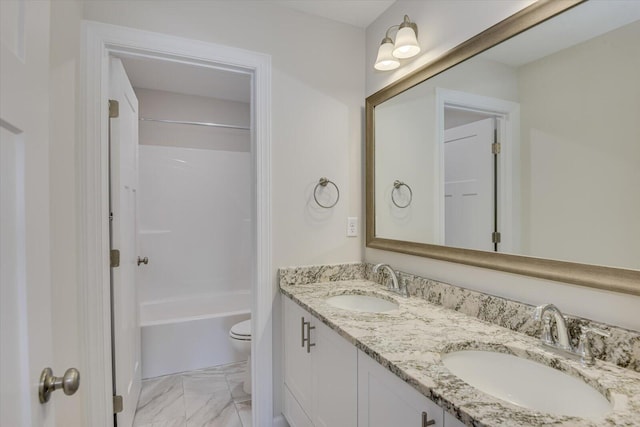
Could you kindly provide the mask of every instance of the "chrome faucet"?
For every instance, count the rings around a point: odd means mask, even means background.
[[[546,304],[536,307],[534,314],[534,319],[543,322],[543,329],[541,339],[544,344],[560,348],[564,350],[571,350],[571,345],[565,319],[560,310],[554,304]],[[555,320],[557,332],[557,342],[551,332],[551,317],[546,315],[549,312],[553,314]]]
[[[581,331],[578,346],[574,347],[571,343],[568,329],[566,323],[566,319],[558,308],[552,304],[544,304],[535,308],[533,318],[538,321],[542,321],[543,325],[543,329],[540,339],[543,344],[552,348],[561,350],[562,352],[575,357],[579,357],[581,364],[589,366],[594,365],[594,357],[592,353],[589,338],[590,333],[598,334],[602,336],[609,337],[611,334],[604,330],[595,327],[581,326]],[[551,331],[551,315],[553,315],[555,321],[557,333],[557,340],[553,335]]]
[[[390,280],[389,286],[389,290],[402,295],[408,298],[408,291],[405,285],[402,290],[399,284],[398,278],[396,273],[390,265],[383,263],[379,263],[374,266],[372,270],[374,274],[379,274],[382,270],[386,269],[388,271]]]

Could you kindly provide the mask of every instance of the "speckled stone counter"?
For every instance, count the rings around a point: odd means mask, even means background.
[[[640,426],[640,373],[598,360],[594,367],[582,367],[579,362],[556,354],[540,345],[537,339],[428,302],[418,297],[404,298],[388,291],[381,285],[361,278],[364,266],[355,264],[351,267],[333,266],[322,269],[307,268],[301,276],[301,270],[281,269],[280,282],[281,292],[304,308],[376,361],[469,426]],[[551,415],[528,410],[487,395],[470,386],[449,372],[442,363],[440,354],[462,349],[489,350],[516,355],[548,365],[581,379],[599,390],[613,405],[613,411],[603,419],[591,420],[575,417]],[[345,293],[372,294],[395,300],[400,309],[385,313],[358,313],[332,307],[325,302],[326,297]],[[348,274],[349,280],[331,281],[344,273]]]

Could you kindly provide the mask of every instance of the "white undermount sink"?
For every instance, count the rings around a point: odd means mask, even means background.
[[[330,297],[325,300],[330,305],[334,307],[350,311],[363,312],[381,313],[394,310],[398,308],[398,304],[396,302],[383,298],[369,295],[349,294],[343,294]]]
[[[541,412],[557,415],[566,415],[592,419],[602,418],[612,410],[612,405],[600,392],[581,380],[545,365],[512,355],[488,351],[464,350],[442,354],[442,361],[447,369],[465,382],[487,394],[522,407]]]

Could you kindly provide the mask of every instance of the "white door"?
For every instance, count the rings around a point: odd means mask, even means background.
[[[489,251],[493,251],[492,234],[495,230],[494,187],[494,156],[492,152],[495,124],[493,117],[468,124],[445,130],[445,244],[449,246]]]
[[[49,1],[0,0],[0,265],[0,426],[54,426],[54,402],[65,395],[58,391],[47,404],[40,404],[38,396],[39,377],[43,369],[52,365],[52,332],[49,239],[49,192],[48,188],[49,142]]]
[[[123,411],[117,415],[118,427],[131,427],[141,387],[141,340],[136,280],[137,266],[137,221],[136,208],[138,172],[138,102],[127,76],[121,61],[116,58],[110,58],[110,78],[109,97],[118,103],[118,117],[110,118],[110,207],[112,216],[111,229],[111,248],[120,251],[119,267],[112,267],[112,322],[115,394],[123,397]]]

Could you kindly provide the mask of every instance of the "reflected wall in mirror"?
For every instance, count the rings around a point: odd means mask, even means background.
[[[443,259],[454,253],[473,258],[476,250],[636,270],[640,270],[640,42],[640,2],[623,1],[585,2],[475,56],[436,75],[429,65],[417,72],[429,77],[404,91],[390,86],[367,99],[368,246],[430,256]],[[640,274],[610,268],[612,274],[630,274],[633,293],[640,293]],[[462,252],[443,252],[434,245],[473,250]],[[492,267],[491,260],[484,255],[482,263],[471,260],[465,263]],[[510,262],[508,257],[497,255],[498,265]],[[522,18],[515,17],[500,25],[507,27]],[[408,184],[403,187],[394,186],[395,180]],[[555,275],[555,279],[580,282]]]

